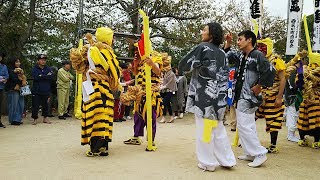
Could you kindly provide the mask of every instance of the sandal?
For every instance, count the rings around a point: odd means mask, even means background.
[[[171,120],[166,123],[174,123],[174,119],[175,121],[174,117],[173,119],[169,119]]]
[[[127,139],[129,140],[124,141],[124,144],[137,145],[141,145],[141,140],[138,138],[132,137],[134,138]]]
[[[86,156],[91,157],[95,156],[93,155],[95,154],[90,151],[92,150],[88,150],[86,153]]]

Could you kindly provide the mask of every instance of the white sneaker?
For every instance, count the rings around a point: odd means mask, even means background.
[[[298,137],[294,136],[287,136],[287,140],[293,142],[298,142],[300,139]]]
[[[267,159],[267,158],[266,154],[262,154],[255,156],[254,161],[250,163],[248,163],[248,166],[251,167],[258,167],[262,165]]]
[[[182,119],[184,115],[183,113],[180,113],[179,118]]]
[[[158,122],[161,123],[166,123],[166,120],[163,116],[162,119]]]
[[[207,166],[203,165],[200,163],[198,163],[198,167],[204,171],[202,172],[206,171],[210,171],[211,172],[215,171],[215,167],[213,166]]]
[[[237,157],[239,158],[237,159],[241,160],[250,161],[254,161],[255,157],[253,156],[246,155],[242,155]]]
[[[132,117],[128,116],[125,118],[128,120],[132,120]]]
[[[177,119],[178,117],[179,116],[174,116],[173,120],[174,119]]]

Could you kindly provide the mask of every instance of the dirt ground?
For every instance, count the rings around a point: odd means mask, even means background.
[[[313,149],[309,147],[300,147],[296,144],[286,140],[287,129],[284,125],[279,135],[278,143],[280,150],[280,154],[269,154],[267,163],[259,168],[249,168],[246,161],[238,161],[237,166],[231,169],[217,168],[215,172],[203,172],[197,168],[197,161],[195,153],[195,125],[192,114],[188,114],[182,119],[177,119],[174,123],[158,124],[156,139],[158,149],[154,152],[145,152],[147,143],[144,137],[142,145],[138,146],[122,144],[128,138],[133,134],[133,120],[114,124],[113,142],[111,143],[108,157],[86,157],[85,153],[89,146],[80,146],[80,121],[75,119],[61,120],[57,118],[49,118],[54,122],[50,125],[41,123],[35,126],[31,125],[29,113],[23,125],[19,127],[8,125],[7,117],[3,117],[2,120],[8,127],[0,130],[0,180],[29,179],[35,180],[40,179],[71,179],[152,179],[242,179],[318,179],[320,175],[320,149]],[[259,137],[263,145],[268,146],[270,137],[264,132],[264,120],[258,120],[257,125]],[[238,147],[232,147],[236,156],[242,155],[242,149]],[[232,142],[234,134],[227,125],[227,132]]]

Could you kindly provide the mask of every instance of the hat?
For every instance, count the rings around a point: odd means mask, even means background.
[[[62,65],[70,64],[69,65],[71,64],[70,61],[65,60],[67,61],[62,61]]]
[[[39,60],[40,59],[47,59],[47,56],[44,54],[39,54],[37,59]]]
[[[112,45],[113,35],[114,34],[112,30],[110,28],[104,27],[99,27],[101,28],[97,28],[95,35],[98,41],[100,41],[106,43],[110,46]]]

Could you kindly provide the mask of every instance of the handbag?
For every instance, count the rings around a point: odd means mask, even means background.
[[[27,83],[27,85],[20,88],[20,95],[23,96],[30,95],[31,93],[30,87]]]

